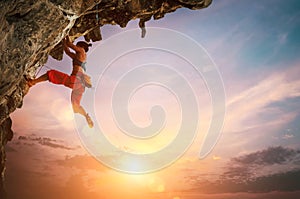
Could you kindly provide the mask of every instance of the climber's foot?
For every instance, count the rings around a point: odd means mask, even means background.
[[[28,79],[27,82],[28,86],[31,87],[35,85],[36,84],[34,80],[32,79]]]
[[[94,124],[90,116],[88,114],[84,117],[86,117],[86,120],[90,128],[93,128]]]
[[[35,79],[31,79],[25,76],[24,77],[27,82],[27,85],[30,87],[34,86],[36,84],[34,80]]]

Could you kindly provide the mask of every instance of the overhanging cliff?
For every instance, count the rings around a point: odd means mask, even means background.
[[[62,59],[63,52],[61,41],[68,33],[72,39],[82,36],[88,41],[97,41],[101,40],[100,27],[106,24],[116,24],[124,28],[130,20],[136,19],[140,19],[139,26],[144,29],[145,22],[152,18],[156,20],[162,18],[167,13],[172,12],[179,8],[184,7],[191,9],[200,9],[209,6],[212,0],[37,0],[0,0],[1,11],[0,16],[1,33],[0,44],[1,55],[0,64],[0,175],[0,198],[4,197],[4,189],[3,189],[5,165],[5,146],[8,141],[12,139],[13,135],[11,128],[12,120],[8,117],[15,109],[21,107],[23,98],[28,90],[24,76],[32,77],[40,66],[45,64],[49,55],[59,60]]]

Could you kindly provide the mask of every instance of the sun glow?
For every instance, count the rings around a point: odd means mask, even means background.
[[[214,160],[220,160],[222,158],[218,156],[216,156],[214,154],[213,159]]]
[[[70,102],[66,101],[68,100],[60,99],[56,99],[58,100],[53,101],[51,105],[50,104],[50,109],[51,115],[59,121],[64,127],[67,127],[71,125],[74,118],[74,115],[71,107],[70,106]]]
[[[128,174],[120,173],[112,171],[108,171],[105,175],[107,176],[104,180],[103,175],[99,176],[97,181],[94,182],[92,190],[96,191],[100,191],[103,193],[109,193],[110,198],[124,198],[128,199],[147,198],[152,198],[152,194],[164,193],[166,189],[166,182],[160,177],[156,174],[153,173],[149,174]],[[113,187],[109,186],[113,183]]]
[[[157,193],[161,193],[165,191],[165,183],[162,179],[162,178],[155,176],[153,178],[152,176],[149,180],[148,178],[148,189],[152,192]]]

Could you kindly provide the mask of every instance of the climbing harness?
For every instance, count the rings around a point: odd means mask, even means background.
[[[73,59],[73,64],[77,64],[78,65],[85,71],[86,71],[86,63],[88,62],[82,62],[76,59]]]

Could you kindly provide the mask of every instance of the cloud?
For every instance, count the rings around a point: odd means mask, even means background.
[[[286,162],[291,161],[298,155],[300,154],[300,151],[292,149],[284,148],[280,146],[276,147],[271,147],[261,151],[259,151],[242,156],[234,158],[233,158],[231,162],[246,165],[261,165],[266,166],[276,164],[282,164]]]
[[[99,193],[91,192],[86,185],[85,180],[85,175],[81,173],[72,175],[69,177],[65,184],[57,180],[54,176],[44,175],[48,173],[37,173],[31,172],[18,171],[10,175],[6,182],[7,186],[8,198],[13,199],[20,199],[18,198],[27,199],[35,199],[42,198],[47,199],[60,198],[58,199],[67,198],[77,199],[88,198],[90,199],[95,198],[101,198],[105,197],[105,193]]]
[[[281,137],[284,139],[290,139],[295,137],[295,135],[291,134],[285,134]]]
[[[300,81],[296,74],[300,74],[300,63],[296,63],[295,65],[272,73],[261,80],[255,77],[256,82],[250,86],[248,85],[242,85],[246,82],[241,82],[242,90],[228,96],[227,105],[226,116],[224,125],[223,134],[215,149],[218,151],[220,156],[226,158],[234,156],[238,153],[269,146],[271,141],[275,145],[286,145],[296,141],[296,139],[287,139],[289,136],[282,138],[282,132],[292,124],[299,124],[299,111]],[[281,138],[274,141],[275,137]],[[237,148],[242,149],[237,152]]]
[[[300,175],[300,169],[296,170],[269,175],[263,176],[250,180],[248,180],[244,182],[240,182],[229,180],[222,181],[222,183],[220,184],[216,184],[214,185],[218,187],[225,192],[226,192],[226,188],[227,186],[227,191],[234,192],[260,192],[281,191],[299,191],[300,189],[299,179]],[[225,191],[223,187],[222,189],[222,184],[228,185],[226,186],[225,187]]]
[[[295,165],[300,158],[300,150],[291,149],[289,148],[284,148],[280,146],[276,147],[270,147],[266,149],[259,151],[239,156],[231,159],[228,163],[224,173],[221,175],[221,179],[226,181],[227,180],[231,180],[237,182],[245,182],[250,181],[259,177],[270,174],[280,172],[285,169],[287,164],[290,165]]]
[[[241,193],[243,192],[235,193],[224,193],[202,194],[194,190],[194,191],[178,193],[177,194],[180,199],[200,199],[198,198],[205,199],[283,199],[281,198],[293,199],[298,198],[300,194],[300,191],[290,192],[283,192],[275,191],[264,193]],[[163,194],[156,199],[164,199],[167,197]],[[176,197],[172,198],[175,199]]]
[[[289,33],[283,33],[278,35],[278,40],[279,44],[285,44],[287,40],[288,34]]]
[[[285,110],[280,107],[282,107],[281,103],[274,103],[277,102],[284,102],[287,100],[294,99],[300,96],[300,80],[295,77],[295,73],[300,73],[298,65],[297,63],[296,66],[283,71],[278,71],[244,90],[228,98],[227,107],[227,111],[225,127],[225,131],[230,132],[245,132],[250,129],[260,128],[264,128],[267,132],[271,132],[294,120],[298,113],[297,111],[291,110]]]
[[[38,137],[34,135],[29,135],[31,136],[19,136],[18,139],[21,142],[28,145],[28,144],[37,143],[41,145],[46,146],[57,149],[74,150],[78,148],[79,147],[72,147],[66,146],[63,144],[59,144],[63,142],[58,140],[46,137]]]
[[[300,160],[300,150],[297,149],[287,148],[280,146],[276,147],[272,147],[235,157],[229,160],[223,170],[218,174],[218,178],[213,179],[202,175],[198,170],[198,173],[190,173],[190,176],[185,176],[186,182],[194,189],[186,190],[184,191],[188,193],[207,193],[211,194],[222,193],[229,193],[248,192],[263,193],[275,191],[280,192],[300,191],[300,186],[299,182],[300,174],[300,168],[299,164]]]
[[[57,160],[56,163],[61,166],[67,167],[80,169],[84,170],[88,170],[105,171],[109,169],[106,167],[94,158],[88,155],[76,155],[72,157],[68,157],[68,156],[63,160]]]

